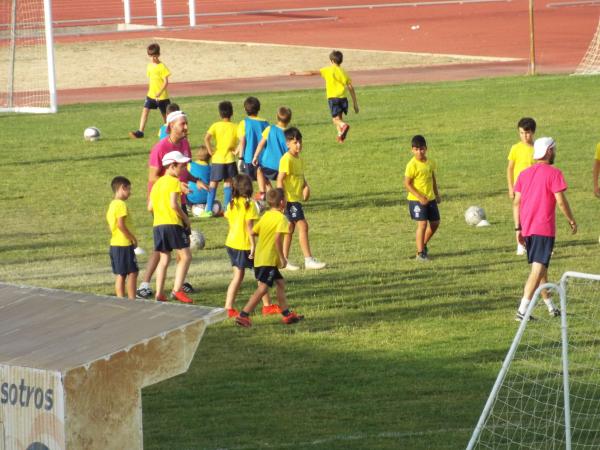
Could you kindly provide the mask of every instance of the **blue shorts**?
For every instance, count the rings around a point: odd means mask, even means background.
[[[190,244],[189,234],[189,230],[186,230],[182,225],[161,225],[153,227],[154,245],[154,250],[161,252],[169,252],[175,249],[189,248]]]
[[[128,246],[110,246],[109,252],[113,274],[117,275],[126,276],[129,274],[139,272],[136,256],[134,250],[134,245]]]
[[[555,238],[545,236],[534,235],[525,237],[525,244],[529,264],[535,262],[543,264],[547,268],[548,268],[554,246]]]
[[[227,179],[231,179],[238,174],[236,163],[228,163],[226,164],[212,164],[210,174],[210,181],[222,181]]]
[[[293,223],[301,220],[305,220],[304,212],[303,211],[302,204],[298,202],[287,202],[286,205],[285,211],[284,213],[289,222]]]
[[[230,259],[232,266],[240,269],[253,268],[253,260],[249,258],[250,252],[249,250],[240,250],[231,248],[226,246],[226,249]]]
[[[342,113],[348,115],[348,98],[328,98],[328,102],[332,117],[337,117],[342,115]]]
[[[262,172],[264,177],[270,180],[275,181],[277,178],[279,173],[278,170],[273,169],[264,167],[261,166],[260,168]]]
[[[166,110],[167,106],[171,103],[169,99],[162,100],[158,100],[147,97],[144,104],[144,108],[151,109],[159,109],[161,112],[161,114],[166,115]]]
[[[426,221],[435,222],[440,221],[440,217],[439,210],[437,204],[435,200],[430,201],[427,205],[422,205],[417,201],[409,200],[409,212],[412,219],[416,221]]]
[[[255,267],[254,269],[255,273],[255,277],[257,281],[265,284],[270,287],[273,287],[274,281],[279,279],[283,279],[283,277],[279,271],[276,267],[266,266],[262,266],[260,267]]]

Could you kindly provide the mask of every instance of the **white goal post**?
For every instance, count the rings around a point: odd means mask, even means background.
[[[466,449],[589,449],[600,448],[600,275],[566,271],[558,284],[547,283],[538,288],[518,329]],[[544,315],[535,320],[529,320],[544,288],[560,295],[561,321]]]
[[[0,112],[47,113],[56,113],[57,103],[52,23],[52,9],[51,0],[2,0],[0,4]]]

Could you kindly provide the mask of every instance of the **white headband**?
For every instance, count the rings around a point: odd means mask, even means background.
[[[167,124],[169,124],[173,122],[177,119],[181,117],[183,117],[187,118],[187,115],[182,111],[176,111],[169,113],[166,119]]]

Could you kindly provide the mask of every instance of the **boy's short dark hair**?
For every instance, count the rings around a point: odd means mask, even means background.
[[[286,125],[290,123],[292,116],[292,112],[290,108],[283,106],[282,106],[278,108],[277,115],[277,119]]]
[[[330,53],[329,57],[331,61],[338,65],[341,65],[343,61],[343,53],[340,51],[338,50],[334,50]]]
[[[229,101],[223,101],[219,103],[218,107],[219,113],[221,118],[231,118],[233,115],[233,106],[231,102]]]
[[[178,104],[176,103],[170,103],[166,108],[166,115],[168,115],[173,112],[178,111],[180,111],[180,108]]]
[[[266,200],[270,207],[274,208],[279,206],[284,198],[284,192],[282,188],[276,188],[269,190],[266,195]]]
[[[535,133],[536,129],[536,121],[532,118],[528,117],[524,117],[519,120],[518,124],[518,128],[522,128],[523,130],[528,131]]]
[[[159,56],[160,54],[160,45],[157,43],[153,43],[147,46],[147,54],[150,56]]]
[[[117,192],[121,186],[125,186],[126,187],[131,186],[131,183],[126,177],[122,176],[115,176],[111,182],[111,186],[113,193]]]
[[[302,139],[302,135],[297,127],[290,127],[284,131],[284,133],[286,141],[290,141],[295,140],[301,141]]]
[[[411,146],[417,148],[421,148],[425,147],[426,148],[427,146],[425,138],[421,135],[414,135],[411,141]]]
[[[259,99],[255,97],[249,96],[244,102],[244,108],[248,116],[249,115],[257,115],[260,110],[261,105]]]

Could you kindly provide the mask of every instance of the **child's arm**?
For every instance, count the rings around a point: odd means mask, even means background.
[[[594,161],[593,174],[593,178],[594,194],[598,197],[600,198],[600,190],[598,182],[600,173],[600,160],[595,159]]]
[[[279,171],[277,179],[277,188],[282,188],[283,190],[284,185],[284,181],[287,175],[285,172],[283,172]]]
[[[304,185],[302,193],[303,193],[303,199],[304,201],[308,201],[310,197],[310,188],[306,180],[306,178],[304,178]]]
[[[283,268],[287,266],[287,260],[284,255],[283,250],[283,241],[281,233],[276,233],[275,236],[275,245],[279,260],[280,263],[279,268]]]
[[[161,96],[166,89],[169,83],[168,77],[169,76],[165,77],[163,84],[161,88],[155,96],[156,100]]]
[[[170,206],[176,213],[179,218],[182,219],[185,228],[190,228],[191,224],[189,218],[183,211],[179,203],[180,192],[170,192]]]
[[[253,231],[254,220],[247,220],[246,223],[246,227],[250,240],[251,247],[249,257],[249,259],[254,259],[255,250],[256,244],[256,235]]]
[[[257,146],[255,153],[253,157],[252,163],[254,166],[258,166],[259,157],[264,148],[266,144],[266,138],[263,137]]]
[[[125,237],[131,241],[134,247],[137,247],[137,240],[135,236],[130,231],[127,227],[125,223],[125,217],[127,216],[122,216],[117,218],[117,227],[125,236]]]
[[[404,181],[404,185],[408,192],[412,193],[418,200],[422,205],[424,205],[428,204],[429,200],[418,191],[416,189],[413,185],[413,179],[405,176]]]
[[[318,70],[308,70],[306,71],[297,71],[299,72],[293,71],[289,72],[289,75],[292,76],[307,76],[320,75],[320,71]]]
[[[351,96],[353,103],[353,108],[355,113],[359,113],[359,109],[358,105],[355,91],[352,84],[348,82],[347,87],[347,88]]]
[[[208,152],[210,156],[213,156],[213,151],[211,143],[212,139],[212,135],[210,133],[206,133],[204,138],[204,142]]]
[[[508,162],[506,174],[508,187],[508,194],[509,198],[514,199],[515,195],[513,188],[514,186],[514,166],[515,164],[513,160],[509,160]]]
[[[436,201],[438,204],[441,203],[441,198],[438,191],[437,183],[436,178],[434,173],[432,173],[432,179],[433,189]]]

